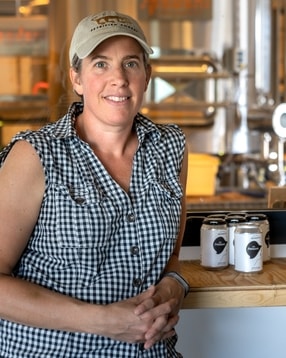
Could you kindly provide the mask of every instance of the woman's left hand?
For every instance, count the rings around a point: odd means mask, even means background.
[[[144,346],[145,350],[151,347],[157,342],[172,336],[175,334],[174,326],[179,322],[179,313],[184,297],[184,288],[176,281],[169,277],[164,277],[155,287],[155,291],[152,297],[150,297],[138,305],[135,310],[135,314],[139,316],[143,320],[152,320],[154,325],[146,332],[145,337],[146,340]]]

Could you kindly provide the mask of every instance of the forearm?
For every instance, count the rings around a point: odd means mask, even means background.
[[[0,277],[0,318],[6,319],[11,321],[30,326],[49,329],[72,331],[91,332],[92,330],[90,323],[91,311],[100,310],[100,306],[90,305],[65,295],[58,293],[40,286],[17,278],[2,274]],[[97,318],[100,319],[99,311]]]
[[[6,319],[17,323],[29,326],[48,329],[95,334],[108,337],[112,339],[133,343],[144,341],[145,334],[151,326],[153,321],[150,319],[143,320],[134,313],[136,306],[148,299],[154,294],[155,288],[153,287],[137,296],[107,305],[102,305],[86,303],[71,297],[50,290],[35,284],[16,278],[6,275],[0,274],[0,318]]]

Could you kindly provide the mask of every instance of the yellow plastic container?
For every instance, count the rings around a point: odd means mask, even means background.
[[[211,155],[198,153],[188,153],[188,171],[186,191],[186,196],[211,196],[215,194],[216,182],[216,175],[218,171],[219,161],[217,157]]]

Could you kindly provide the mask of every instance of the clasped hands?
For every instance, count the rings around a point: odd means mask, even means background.
[[[106,306],[113,315],[113,322],[109,335],[111,338],[132,343],[140,343],[144,345],[144,349],[149,349],[156,343],[172,336],[175,334],[174,326],[179,322],[179,312],[184,296],[184,290],[173,279],[165,278],[155,286],[151,286],[144,292],[134,297]]]

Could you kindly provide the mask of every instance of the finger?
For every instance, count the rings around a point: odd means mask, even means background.
[[[147,318],[152,316],[150,315],[143,317],[143,314],[149,311],[155,307],[155,303],[154,300],[150,299],[148,299],[141,303],[136,307],[134,311],[135,315],[140,316],[142,320],[143,319],[149,319]]]
[[[161,330],[164,332],[168,332],[172,330],[177,324],[179,320],[179,315],[174,315],[176,316],[169,317],[168,322],[164,328]]]
[[[146,349],[146,350],[150,348],[155,344],[160,341],[167,339],[177,334],[173,328],[171,331],[164,333],[162,333],[156,337],[152,337],[150,340],[146,340],[144,344],[144,349]]]
[[[154,321],[152,325],[148,330],[145,335],[145,339],[148,340],[156,340],[160,339],[163,334],[166,333],[165,330],[165,329],[168,324],[168,316],[166,315],[162,316],[161,316]]]
[[[150,329],[146,332],[145,337],[147,343],[147,341],[150,343],[154,344],[154,342],[173,336],[175,333],[174,328],[178,322],[179,320],[179,315],[176,315],[170,318],[166,316],[165,317],[161,317],[155,321]]]
[[[136,296],[135,297],[138,304],[139,304],[145,300],[152,297],[154,294],[156,290],[156,287],[154,285],[150,285],[152,286],[149,286],[147,290],[144,291]]]
[[[173,304],[175,300],[173,299],[161,304],[157,304],[156,300],[152,297],[152,303],[148,301],[149,302],[145,302],[145,308],[148,308],[140,314],[140,316],[142,320],[154,320],[161,316],[168,315],[172,313],[172,310],[174,305]],[[138,306],[138,312],[140,307],[139,308]]]
[[[154,294],[156,289],[155,286],[150,286],[148,289],[148,290],[137,296],[137,301],[136,299],[137,306],[134,311],[135,314],[138,315],[138,316],[151,309],[155,306]]]

